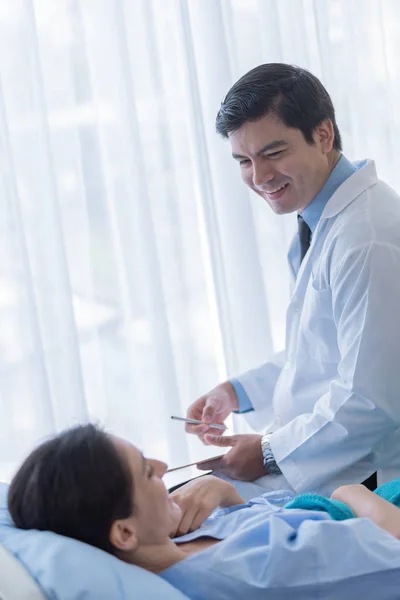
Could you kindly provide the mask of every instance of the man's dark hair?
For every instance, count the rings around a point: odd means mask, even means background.
[[[47,530],[76,539],[114,554],[114,548],[108,539],[112,523],[117,519],[128,518],[132,513],[133,504],[132,493],[132,478],[128,466],[118,452],[110,437],[95,425],[90,424],[69,429],[35,449],[24,462],[12,480],[8,495],[8,505],[11,516],[16,526],[23,529]]]
[[[245,123],[251,121],[256,121],[272,111],[287,127],[296,128],[302,131],[305,140],[310,144],[314,144],[313,133],[316,127],[327,118],[332,122],[334,130],[334,141],[333,148],[339,152],[342,148],[341,136],[335,118],[335,111],[330,96],[318,78],[305,69],[282,63],[267,63],[253,69],[239,79],[231,88],[222,102],[216,120],[216,130],[223,137],[227,138],[229,134],[237,130]]]

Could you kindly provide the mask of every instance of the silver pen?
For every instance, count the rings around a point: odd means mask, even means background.
[[[181,417],[175,416],[171,416],[171,420],[172,419],[184,422],[189,424],[202,425],[206,425],[210,428],[211,428],[219,429],[224,431],[228,428],[224,425],[211,423],[209,424],[199,420],[192,419]]]

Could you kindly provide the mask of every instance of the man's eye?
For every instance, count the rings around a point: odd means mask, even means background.
[[[272,153],[271,153],[267,155],[266,154],[266,158],[276,158],[283,153],[281,152],[283,151],[277,151]]]
[[[248,159],[243,159],[239,161],[239,164],[242,166],[250,163],[250,160]]]

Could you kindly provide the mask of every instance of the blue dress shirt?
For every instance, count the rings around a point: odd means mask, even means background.
[[[303,218],[311,230],[311,235],[313,234],[320,219],[326,205],[333,194],[341,184],[359,168],[365,163],[359,163],[355,167],[343,154],[320,191],[302,213]],[[230,380],[234,388],[238,399],[239,409],[238,413],[245,413],[253,410],[253,407],[242,385],[234,378]],[[296,276],[300,267],[300,246],[298,236],[296,233],[288,253],[288,259]]]

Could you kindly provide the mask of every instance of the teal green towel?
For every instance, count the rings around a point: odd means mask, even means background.
[[[393,504],[400,508],[400,479],[397,479],[386,483],[378,487],[375,491],[376,494]]]
[[[355,516],[349,507],[345,504],[339,501],[330,499],[311,493],[306,493],[298,496],[284,506],[285,508],[294,509],[298,509],[318,511],[324,511],[328,513],[333,520],[339,521],[349,519]]]
[[[298,496],[284,506],[285,508],[321,511],[327,512],[333,520],[344,520],[356,517],[347,505],[339,501],[330,499],[311,493],[306,493]],[[375,493],[384,499],[400,508],[400,478],[382,485],[375,490]]]

